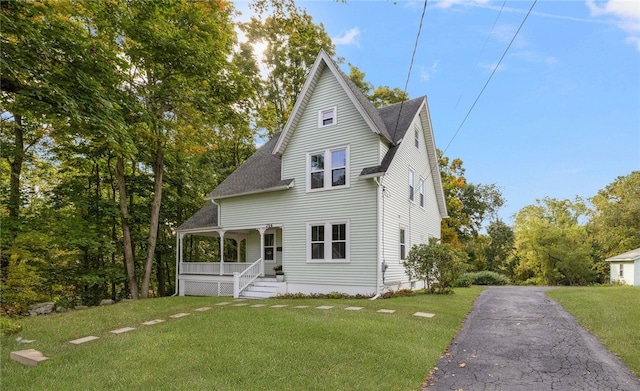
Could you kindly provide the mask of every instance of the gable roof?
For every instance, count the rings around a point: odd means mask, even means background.
[[[218,206],[212,202],[209,202],[186,221],[178,227],[178,231],[181,231],[198,228],[218,227]]]
[[[281,180],[281,158],[272,154],[271,152],[281,136],[281,132],[274,136],[251,156],[211,192],[205,199],[210,200],[220,199],[235,196],[287,189],[293,186],[293,179]]]
[[[640,259],[640,248],[636,248],[638,249],[631,250],[626,252],[606,259],[606,261],[612,262],[613,261],[632,261]]]
[[[334,75],[339,83],[363,118],[373,132],[380,135],[393,145],[394,143],[392,138],[388,131],[386,126],[378,111],[359,89],[337,65],[324,50],[321,50],[308,75],[285,126],[280,139],[273,149],[273,154],[279,156],[283,154],[289,140],[300,119],[303,112],[322,73],[325,69],[329,69]]]

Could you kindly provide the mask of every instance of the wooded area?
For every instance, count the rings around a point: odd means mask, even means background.
[[[175,293],[175,228],[204,204],[203,197],[254,152],[256,143],[282,129],[307,72],[321,48],[334,57],[336,51],[324,27],[290,0],[257,0],[250,5],[256,14],[246,23],[239,22],[232,4],[224,1],[90,1],[70,0],[51,2],[1,2],[1,178],[0,185],[2,314],[20,314],[30,303],[47,300],[69,308],[77,304],[98,304],[101,299],[144,298]],[[462,160],[441,156],[440,163],[450,218],[443,221],[442,240],[468,252],[470,270],[495,270],[523,283],[582,284],[607,281],[604,257],[636,247],[640,244],[640,171],[621,177],[588,201],[546,199],[519,211],[513,228],[496,218],[496,213],[505,202],[497,185],[471,184],[465,179]],[[404,91],[386,86],[372,87],[359,69],[349,63],[351,78],[377,106],[406,100]],[[267,48],[260,62],[248,42],[239,42],[238,30],[252,42],[264,42]]]

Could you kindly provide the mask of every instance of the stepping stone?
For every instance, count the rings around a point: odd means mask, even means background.
[[[195,309],[195,311],[202,312],[207,311],[213,308],[211,307],[203,307]]]
[[[394,310],[385,309],[381,309],[376,312],[381,313],[393,313],[396,311]]]
[[[333,306],[320,306],[316,307],[316,309],[327,310],[333,308]]]
[[[298,305],[300,306],[296,306],[293,308],[300,309],[307,308],[310,306],[302,305]]]
[[[279,304],[281,305],[274,305],[270,307],[272,308],[281,308],[286,307],[289,305],[285,305]]]
[[[33,366],[37,366],[39,362],[49,359],[50,358],[43,356],[42,352],[32,349],[16,351],[10,353],[10,357],[11,359],[20,363],[24,365]]]
[[[118,334],[119,334],[123,333],[128,332],[136,329],[132,327],[125,327],[123,328],[122,328],[111,331],[111,333]]]
[[[222,306],[230,304],[229,302],[222,302],[215,304],[218,306]]]
[[[363,309],[363,307],[348,307],[346,308],[345,309],[345,310],[352,311],[357,311]]]
[[[245,301],[248,299],[240,298],[238,299],[234,299],[235,302]]]
[[[412,315],[416,316],[421,317],[431,318],[435,316],[435,314],[431,313],[417,312]]]
[[[264,304],[254,304],[256,305],[251,305],[251,307],[256,308],[263,307],[266,305]]]
[[[99,337],[93,336],[88,336],[86,337],[70,341],[70,343],[78,345],[98,339],[99,339]]]
[[[238,307],[245,306],[248,304],[246,303],[236,303],[238,304],[233,304],[233,306]]]
[[[142,323],[144,325],[153,325],[164,322],[165,320],[160,319],[157,319],[153,320]]]
[[[177,313],[179,314],[171,315],[170,318],[179,318],[184,317],[189,315],[189,313]]]

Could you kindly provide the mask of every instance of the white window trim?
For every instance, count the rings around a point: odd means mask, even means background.
[[[321,128],[336,125],[337,123],[337,106],[333,106],[333,107],[326,108],[318,111],[318,128]],[[330,124],[324,125],[323,122],[323,113],[324,113],[331,110],[332,111],[333,117],[333,122]]]
[[[426,202],[425,195],[425,182],[426,182],[424,178],[420,177],[418,183],[418,203],[420,207],[424,209],[425,207]]]
[[[306,225],[306,263],[320,264],[324,264],[331,263],[329,264],[342,263],[350,263],[350,224],[348,220],[333,220],[331,221],[326,221],[308,222]],[[332,225],[336,224],[345,224],[346,236],[346,258],[335,260],[331,258],[332,250]],[[325,257],[324,259],[312,259],[311,254],[311,226],[325,225],[324,253]]]
[[[416,195],[415,176],[415,172],[410,166],[409,170],[408,181],[407,185],[409,186],[408,189],[409,191],[408,198],[410,202],[415,203],[415,198],[416,200],[415,193]]]
[[[265,231],[265,239],[267,234],[273,234],[274,239],[273,244],[273,246],[266,246],[266,239],[265,241],[265,245],[262,249],[262,256],[264,260],[265,263],[274,264],[277,262],[277,237],[276,230],[267,230],[269,231]],[[274,258],[273,260],[269,260],[265,259],[265,249],[269,247],[273,247],[273,252]]]
[[[306,185],[306,192],[314,192],[348,188],[350,187],[350,147],[349,145],[343,146],[314,151],[306,153],[306,177],[305,181]],[[345,184],[338,186],[332,186],[331,183],[332,158],[331,153],[338,150],[345,150],[346,155],[345,178]],[[324,164],[324,187],[313,189],[311,187],[311,156],[315,155],[323,153],[325,157]]]
[[[406,226],[402,225],[400,225],[397,232],[398,232],[398,255],[399,263],[403,263],[407,258],[409,250],[409,232]],[[404,239],[405,253],[405,257],[403,260],[402,255],[402,249],[401,251],[402,246],[400,232],[402,230],[404,230]]]
[[[420,149],[420,141],[419,143],[420,137],[419,138],[420,133],[420,128],[416,125],[414,125],[414,145],[419,151]]]

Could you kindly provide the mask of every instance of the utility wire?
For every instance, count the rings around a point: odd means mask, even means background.
[[[443,151],[443,155],[456,137],[461,129],[485,90],[509,50],[527,19],[528,18],[537,2],[537,0],[534,0],[530,8],[521,23],[504,52],[484,85],[470,108],[459,126],[451,139]]]
[[[404,89],[404,96],[406,96],[409,82],[414,61],[423,24],[423,22],[427,6],[428,0],[425,0],[424,3],[419,25],[419,27],[416,38],[411,59],[408,73]],[[403,104],[406,99],[403,99],[401,102],[399,111],[391,141],[395,144],[396,141],[395,137],[399,123],[403,106]]]
[[[489,38],[493,32],[498,21],[501,15],[507,0],[504,0],[491,28],[489,32],[484,41],[483,45],[479,54],[474,64],[473,68],[477,67],[479,61],[483,54],[489,39]],[[463,95],[464,95],[465,89],[463,89],[456,103],[456,108],[458,105]]]
[[[481,90],[459,126],[451,139],[445,148],[442,152],[443,156],[458,134],[460,130],[466,121],[484,91],[509,50],[523,26],[533,9],[537,2],[537,0],[534,0],[530,8],[521,23],[501,57]],[[439,169],[439,167],[431,167],[430,171],[425,180],[429,178],[433,173],[436,168]],[[422,174],[426,173],[426,169]]]

